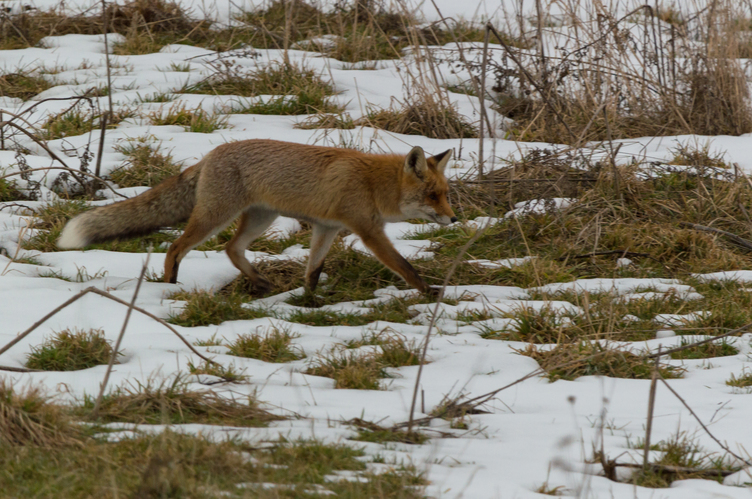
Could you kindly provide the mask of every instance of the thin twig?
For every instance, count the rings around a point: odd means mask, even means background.
[[[451,278],[465,253],[469,248],[490,226],[490,218],[483,228],[476,232],[460,250],[447,273],[441,288],[439,291],[424,342],[413,394],[407,427],[408,435],[412,432],[414,414],[420,381],[432,330],[435,324],[435,321],[438,314],[438,310],[442,302],[446,288]]]
[[[752,466],[752,462],[743,458],[730,450],[730,448],[724,444],[713,435],[707,427],[687,403],[668,383],[659,372],[657,376],[674,396],[685,406],[690,413],[701,426],[703,429],[723,450],[748,466]]]
[[[106,389],[113,366],[119,352],[120,348],[130,317],[147,270],[152,251],[151,246],[145,260],[134,291],[133,297],[130,303],[120,332],[112,352],[104,378],[101,384],[100,390],[93,409],[92,416],[96,419],[99,408]]]
[[[42,372],[41,370],[25,368],[18,367],[4,366],[0,366],[0,371],[20,372],[23,373],[38,372]]]
[[[130,307],[129,303],[106,292],[94,287],[89,287],[78,293],[56,308],[19,335],[6,345],[0,349],[0,356],[20,341],[53,316],[72,303],[89,293],[93,293]],[[208,358],[200,353],[175,329],[162,319],[143,309],[134,305],[133,309],[151,318],[170,330],[174,334],[196,355],[202,359],[212,364],[222,367],[219,363]]]
[[[608,251],[596,252],[578,255],[561,257],[554,259],[557,261],[563,261],[571,258],[574,259],[580,259],[594,257],[598,256],[619,255],[623,258],[630,257],[650,257],[651,255],[647,253],[632,252],[625,250],[614,250]]]
[[[107,12],[105,0],[102,0],[102,7],[103,29],[105,53],[105,58],[107,75],[108,89],[108,100],[109,108],[107,114],[112,114],[113,105],[112,104],[112,92],[111,71],[110,56],[108,48],[108,37],[107,33],[108,29],[107,16]]]
[[[70,167],[57,167],[52,166],[48,167],[34,168],[7,174],[0,176],[0,180],[9,177],[37,171],[56,170],[60,170],[71,171]],[[116,195],[128,200],[128,196],[118,192],[101,178],[89,172],[76,170],[72,170],[74,172],[89,177],[99,182]]]
[[[730,232],[715,228],[692,223],[688,222],[680,222],[679,225],[695,229],[695,230],[707,232],[722,235],[728,238],[733,242],[749,250],[752,250],[752,242],[739,236]]]
[[[644,451],[643,468],[646,473],[648,469],[651,437],[657,384],[657,378],[659,374],[661,347],[659,345],[658,354],[660,354],[656,358],[651,380],[649,395],[647,420],[645,437],[644,442]]]
[[[681,473],[684,474],[701,475],[710,478],[715,478],[719,476],[724,477],[728,476],[737,472],[738,470],[711,469],[707,469],[665,465],[650,463],[647,467],[649,471],[677,474]],[[639,469],[644,469],[643,465],[632,463],[625,463],[609,462],[609,465],[615,467],[623,467]]]

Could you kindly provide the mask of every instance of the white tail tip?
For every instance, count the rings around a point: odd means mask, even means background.
[[[88,238],[83,233],[81,225],[82,221],[80,217],[76,217],[66,224],[57,242],[57,247],[60,249],[71,249],[82,248],[88,244]]]

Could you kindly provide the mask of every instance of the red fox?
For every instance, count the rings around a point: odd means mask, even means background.
[[[143,234],[187,221],[185,231],[170,247],[166,255],[164,277],[165,282],[177,283],[179,262],[193,248],[222,230],[240,216],[239,227],[225,249],[233,264],[250,279],[256,289],[263,292],[271,291],[271,284],[257,272],[243,254],[249,244],[263,233],[279,215],[305,220],[312,224],[310,254],[305,276],[306,291],[313,292],[317,286],[325,257],[340,229],[346,228],[357,234],[378,259],[412,286],[425,293],[430,293],[431,289],[412,266],[398,253],[385,234],[384,223],[413,218],[423,218],[445,225],[457,220],[447,198],[448,185],[444,172],[451,155],[451,150],[426,159],[423,149],[416,146],[406,156],[365,154],[354,150],[297,144],[271,140],[245,140],[222,145],[214,149],[195,165],[136,197],[78,215],[66,224],[57,243],[60,249],[82,248],[94,242]]]

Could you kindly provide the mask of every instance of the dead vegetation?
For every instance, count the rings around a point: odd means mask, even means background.
[[[20,389],[4,379],[0,381],[0,450],[4,447],[34,446],[48,448],[66,446],[78,446],[83,438],[82,429],[73,423],[68,414],[63,408],[52,403],[49,396],[42,392],[40,388],[28,387]]]
[[[541,349],[530,344],[526,349],[518,350],[518,353],[531,357],[546,371],[546,376],[549,380],[554,381],[561,379],[570,381],[582,376],[602,375],[615,378],[650,379],[654,368],[654,363],[626,349],[605,345],[595,342],[583,342],[579,343],[561,344],[549,349]],[[660,375],[666,378],[681,378],[684,370],[674,366],[666,365],[659,368]]]
[[[19,98],[25,101],[33,97],[52,86],[48,81],[40,76],[37,76],[29,72],[19,71],[21,72],[7,73],[0,75],[0,97],[10,97]]]
[[[674,23],[663,24],[653,15],[656,7],[644,6],[634,11],[633,15],[617,19],[598,3],[584,7],[557,2],[565,13],[563,23],[576,29],[577,37],[556,42],[561,47],[558,52],[544,53],[541,44],[533,51],[506,47],[501,63],[490,63],[494,77],[495,109],[514,122],[504,128],[514,139],[579,145],[591,141],[603,141],[633,137],[688,134],[717,135],[738,135],[752,131],[752,109],[744,71],[738,59],[742,46],[744,25],[733,21],[744,16],[739,3],[723,1],[693,17],[693,22],[678,29]],[[691,16],[677,4],[676,9],[685,19]],[[555,30],[543,29],[544,33],[556,38]]]
[[[440,99],[424,94],[421,99],[415,100],[409,99],[393,108],[387,109],[379,109],[371,108],[363,118],[355,121],[354,124],[369,126],[400,134],[425,136],[438,139],[461,138],[474,138],[479,136],[475,126],[459,113],[455,107]]]
[[[126,422],[138,424],[186,424],[193,423],[256,427],[265,426],[268,422],[283,419],[260,408],[256,400],[252,397],[238,399],[226,398],[212,391],[196,391],[188,389],[184,377],[177,376],[160,382],[150,381],[145,384],[138,383],[134,385],[119,387],[104,396],[97,414],[92,413],[96,401],[89,396],[83,400],[83,404],[75,409],[74,414],[82,418],[103,423],[112,422]]]

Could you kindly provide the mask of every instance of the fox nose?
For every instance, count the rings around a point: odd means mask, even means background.
[[[454,223],[458,221],[458,219],[455,215],[455,217],[451,217],[451,222]]]

